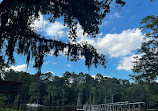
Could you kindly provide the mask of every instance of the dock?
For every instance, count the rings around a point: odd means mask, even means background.
[[[93,105],[85,104],[83,107],[83,109],[77,109],[77,111],[140,111],[144,110],[145,106],[145,102],[141,102],[129,103],[126,101],[127,102],[122,102],[110,103],[97,105]]]

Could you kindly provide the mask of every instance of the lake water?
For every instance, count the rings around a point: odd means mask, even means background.
[[[76,111],[76,108],[74,107],[53,107],[47,106],[49,107],[45,106],[42,106],[44,107],[28,107],[27,106],[26,111]],[[146,110],[149,111],[158,111],[158,109],[156,110]]]
[[[74,107],[53,107],[47,106],[49,107],[45,106],[42,106],[44,107],[28,107],[27,106],[26,111],[76,111],[76,108]],[[146,111],[150,111],[152,110],[148,110]],[[158,110],[154,110],[154,111],[158,111]]]
[[[76,111],[76,108],[74,107],[48,107],[44,106],[42,107],[27,107],[26,111]]]

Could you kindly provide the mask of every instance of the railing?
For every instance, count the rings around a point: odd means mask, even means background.
[[[87,104],[83,106],[83,110],[86,111],[140,111],[145,108],[145,104],[146,103],[142,102],[128,103],[127,101],[125,102],[121,102],[111,103],[96,105],[91,105]]]

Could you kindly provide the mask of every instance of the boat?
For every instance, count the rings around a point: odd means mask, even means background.
[[[84,111],[86,110],[82,109],[77,108],[76,111]]]
[[[27,106],[28,107],[37,107],[42,106],[40,104],[36,103],[30,103],[26,104]]]

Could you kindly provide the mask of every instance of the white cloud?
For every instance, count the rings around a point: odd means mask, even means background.
[[[0,78],[4,80],[5,75],[4,74],[2,70],[0,70]]]
[[[129,71],[133,69],[134,62],[133,64],[133,62],[137,60],[133,57],[136,57],[136,55],[139,59],[141,57],[141,53],[140,55],[136,54],[135,54],[133,55],[132,55],[128,57],[123,57],[120,61],[119,66],[118,64],[117,70],[124,70]]]
[[[133,53],[131,52],[139,48],[144,40],[144,35],[141,31],[141,30],[137,28],[138,29],[129,29],[125,30],[118,34],[106,34],[104,37],[102,33],[98,35],[98,37],[94,39],[95,38],[88,38],[88,37],[83,35],[83,31],[81,27],[80,25],[77,32],[78,37],[79,35],[78,42],[87,41],[88,43],[93,45],[98,51],[100,53],[107,55],[107,54],[111,57],[123,57],[120,61],[119,66],[118,64],[117,70],[124,70],[129,71],[133,68],[131,60],[132,62],[134,59],[133,57],[137,55],[133,55],[129,57],[125,57],[125,56],[130,55]]]
[[[39,18],[33,22],[30,26],[34,28],[39,31],[44,31],[47,36],[59,37],[63,37],[66,33],[63,29],[64,29],[67,27],[62,24],[63,23],[57,22],[51,23],[47,20],[44,19],[43,15],[40,14]]]
[[[62,29],[64,29],[67,27],[65,26],[61,23],[59,22],[54,22],[56,23],[49,24],[47,28],[46,29],[46,34],[49,36],[58,37],[56,36],[60,37],[62,37],[67,33]]]
[[[15,71],[20,71],[27,72],[28,68],[27,69],[27,64],[23,64],[23,65],[14,66],[10,66],[10,67],[5,69],[5,71],[10,71],[8,70],[13,69]]]
[[[158,83],[158,79],[157,78],[156,83]]]
[[[95,78],[97,76],[95,75],[91,75],[92,78]]]
[[[101,26],[101,27],[108,24],[108,21],[104,21]]]
[[[43,65],[44,63],[44,65],[51,64],[51,61],[44,61]]]
[[[76,30],[78,38],[79,39],[84,39],[82,40],[86,39],[88,34],[85,34],[83,35],[84,32],[81,26],[82,25],[77,24],[77,32]]]
[[[131,56],[129,57],[123,57],[120,61],[119,66],[118,64],[117,70],[123,70],[130,71],[133,67],[133,63],[131,62],[135,59],[133,57],[135,56]]]
[[[144,36],[140,29],[128,29],[123,31],[119,34],[107,34],[104,36],[101,34],[99,34],[97,38],[89,38],[88,39],[87,34],[83,35],[83,31],[82,27],[78,24],[77,33],[78,38],[77,39],[78,42],[86,41],[90,44],[92,44],[97,50],[98,48],[98,52],[103,54],[107,54],[111,57],[116,57],[125,56],[129,54],[131,54],[132,51],[139,48],[140,47],[143,40]],[[44,30],[46,33],[46,35],[56,37],[62,37],[65,35],[66,37],[66,31],[63,29],[66,29],[66,25],[65,27],[62,23],[58,22],[52,23],[48,23],[47,20],[45,24],[48,24],[45,26],[44,24],[45,29]],[[115,17],[119,17],[119,16],[118,12],[117,12],[113,14]],[[42,15],[40,15],[40,21],[43,20],[45,21]],[[34,24],[38,25],[37,26],[41,27],[41,21],[39,24],[38,22]]]
[[[118,12],[114,12],[116,13],[110,15],[110,18],[120,18],[121,17]]]
[[[95,38],[88,38],[82,35],[83,36],[78,36],[80,37],[78,41],[79,42],[83,41],[87,41],[88,43],[93,45],[94,47],[98,49],[99,53],[106,54],[110,55],[110,57],[116,57],[125,56],[129,54],[131,54],[132,51],[139,48],[141,45],[141,44],[143,41],[144,36],[140,29],[136,28],[138,29],[132,29],[132,30],[130,29],[122,31],[120,34],[106,34],[106,35],[102,37],[98,37],[94,39]],[[99,35],[99,36],[103,36],[101,35],[103,34]],[[81,35],[81,34],[82,33],[78,34]]]
[[[47,71],[46,73],[50,73],[54,74],[55,73],[51,71]]]
[[[71,67],[71,65],[69,64],[65,65],[68,67]]]
[[[48,23],[48,21],[44,20],[44,19],[43,15],[40,14],[39,18],[32,23],[31,26],[32,27],[38,30],[43,30],[46,26]]]
[[[91,75],[92,78],[96,79],[96,75]],[[111,78],[110,76],[102,76],[104,77]]]

